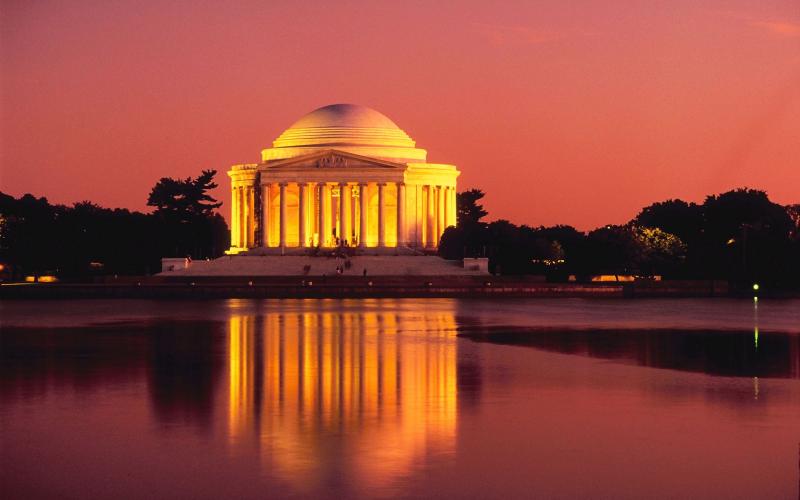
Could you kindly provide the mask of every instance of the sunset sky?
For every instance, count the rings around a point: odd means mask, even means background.
[[[226,203],[222,212],[228,217],[229,182],[224,172],[234,163],[258,161],[260,151],[298,118],[321,105],[342,102],[365,104],[386,114],[428,151],[428,161],[456,164],[462,172],[458,188],[483,188],[490,216],[532,225],[570,224],[584,230],[606,223],[624,223],[650,202],[673,198],[702,201],[704,195],[744,186],[763,189],[778,203],[800,203],[800,4],[799,0],[651,1],[419,1],[365,2],[64,1],[4,0],[0,8],[2,109],[0,190],[16,196],[29,192],[62,204],[88,199],[105,206],[143,210],[150,188],[161,177],[187,177],[209,168],[220,170],[218,196]]]

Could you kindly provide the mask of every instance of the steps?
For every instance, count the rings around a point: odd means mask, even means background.
[[[345,260],[341,258],[289,255],[275,256],[231,255],[208,261],[192,261],[188,268],[160,273],[160,276],[307,276],[337,275],[337,267],[345,268]],[[482,276],[488,273],[463,268],[461,261],[449,261],[436,256],[403,255],[392,256],[360,255],[349,258],[351,265],[349,269],[344,269],[342,274],[346,276],[362,276],[365,268],[368,276]]]

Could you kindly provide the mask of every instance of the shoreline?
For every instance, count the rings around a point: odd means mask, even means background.
[[[732,291],[727,282],[707,280],[618,283],[549,283],[517,277],[378,276],[368,277],[332,277],[292,276],[264,278],[224,277],[165,278],[157,277],[126,277],[102,283],[17,283],[0,285],[0,299],[152,298],[156,299],[215,298],[451,298],[475,297],[480,298],[616,298],[621,299],[679,297],[684,298],[753,296]],[[800,297],[800,293],[787,292],[786,298]],[[763,296],[782,296],[783,294],[761,294]]]

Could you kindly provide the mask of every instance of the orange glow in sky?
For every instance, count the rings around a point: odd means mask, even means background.
[[[744,186],[766,190],[774,202],[800,203],[800,3],[796,0],[752,0],[644,2],[629,0],[592,1],[446,2],[193,2],[187,1],[35,2],[12,0],[0,7],[2,109],[0,190],[16,196],[29,192],[61,204],[89,199],[105,206],[143,210],[150,188],[161,176],[186,177],[212,167],[220,171],[218,197],[226,203],[221,212],[228,216],[228,180],[224,173],[231,164],[258,161],[260,151],[298,118],[321,105],[340,102],[360,103],[384,112],[429,152],[428,161],[455,163],[462,172],[458,189],[478,187],[486,192],[485,204],[492,217],[533,225],[570,224],[582,229],[627,221],[648,203],[675,197],[701,202],[704,195]]]

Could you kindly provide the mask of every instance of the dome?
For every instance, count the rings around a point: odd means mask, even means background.
[[[415,142],[387,116],[369,107],[353,104],[333,104],[316,109],[298,120],[275,140],[271,148],[262,151],[262,161],[279,160],[296,157],[326,149],[335,149],[372,157],[394,161],[425,161],[426,151],[415,148]]]
[[[390,119],[381,113],[369,107],[353,104],[331,104],[317,109],[307,114],[294,123],[289,129],[322,128],[368,128],[400,130],[398,126]]]

